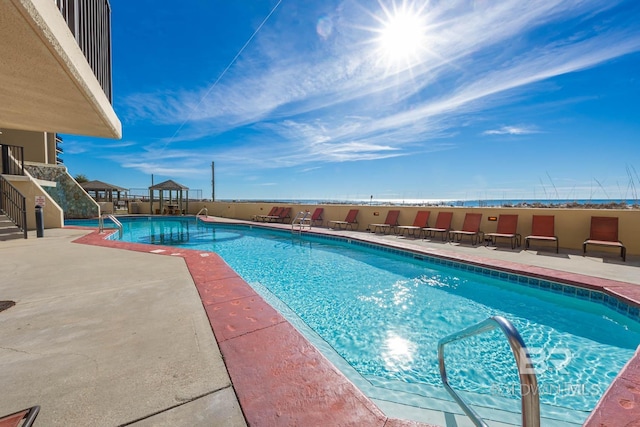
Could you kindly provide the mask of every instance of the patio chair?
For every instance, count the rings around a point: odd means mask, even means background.
[[[490,237],[492,245],[496,245],[496,239],[501,238],[506,238],[510,239],[512,249],[515,249],[516,245],[521,247],[521,235],[517,233],[517,229],[518,215],[511,215],[501,214],[498,219],[497,230],[493,233],[489,233],[485,234],[485,238]]]
[[[479,241],[484,239],[484,233],[479,229],[482,217],[482,214],[476,213],[466,213],[462,228],[459,230],[451,230],[449,233],[452,238],[449,239],[454,241],[460,242],[465,235],[471,238],[471,243],[475,246]]]
[[[442,241],[448,240],[453,214],[453,212],[439,212],[434,227],[423,227],[422,231],[425,233],[425,238],[430,237],[435,237],[436,233],[442,233]]]
[[[358,227],[357,217],[359,210],[357,209],[351,209],[348,213],[344,221],[334,220],[328,221],[327,225],[332,228],[342,229],[343,225],[345,230],[349,227],[353,231],[353,225],[356,224],[356,230]]]
[[[318,221],[320,226],[322,226],[323,222],[323,208],[316,208],[312,215],[310,221],[312,226],[313,225],[317,225]]]
[[[555,235],[554,220],[554,215],[533,215],[532,220],[532,228],[531,235],[525,236],[525,249],[529,249],[530,245],[530,240],[546,241],[555,242],[557,254],[559,251],[559,242],[557,236]]]
[[[394,233],[398,224],[398,219],[400,212],[399,210],[389,210],[384,223],[369,224],[368,229],[375,233],[379,230],[386,234],[388,230],[389,232],[393,229]]]
[[[280,208],[276,206],[272,207],[272,208],[269,213],[265,215],[263,214],[258,214],[253,216],[252,219],[255,221],[260,221],[264,222],[268,217],[276,215],[276,213]]]
[[[589,238],[584,241],[583,246],[583,255],[586,254],[587,245],[593,245],[611,247],[620,248],[623,261],[626,261],[626,248],[618,238],[618,217],[599,217],[591,216],[590,234]]]
[[[34,406],[5,416],[0,417],[0,427],[31,427],[39,412],[41,406]]]
[[[414,220],[413,225],[404,225],[397,226],[397,231],[399,235],[404,235],[406,231],[407,236],[412,235],[415,239],[416,235],[416,232],[418,232],[418,238],[422,233],[424,228],[428,226],[428,220],[430,215],[430,211],[418,211]]]
[[[284,223],[285,220],[291,218],[290,213],[292,208],[288,207],[283,207],[277,214],[269,217],[269,221],[272,222],[279,222]]]

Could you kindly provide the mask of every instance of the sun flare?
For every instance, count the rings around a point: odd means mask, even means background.
[[[393,10],[383,9],[385,16],[381,21],[381,28],[376,31],[378,35],[375,40],[377,44],[377,50],[376,55],[387,68],[398,68],[402,69],[409,68],[420,62],[423,53],[426,49],[426,19],[421,10],[410,4],[404,3],[400,8],[394,4]]]

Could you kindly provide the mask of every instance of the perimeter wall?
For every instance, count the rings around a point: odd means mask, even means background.
[[[412,225],[418,210],[430,210],[429,226],[434,226],[438,211],[454,211],[452,226],[455,230],[461,228],[466,212],[483,213],[481,229],[484,233],[496,232],[497,221],[489,221],[488,217],[497,217],[501,214],[519,214],[518,231],[523,237],[531,233],[532,215],[555,215],[555,230],[561,250],[582,251],[582,244],[589,234],[591,216],[619,217],[619,238],[627,248],[627,255],[640,255],[640,209],[590,209],[556,208],[454,207],[383,206],[328,204],[330,205],[299,205],[287,204],[282,206],[292,207],[292,218],[298,212],[308,210],[312,212],[319,207],[324,207],[323,218],[325,227],[328,220],[344,220],[349,209],[359,209],[358,217],[359,231],[365,231],[368,224],[384,222],[389,209],[400,209],[399,224],[404,225]],[[189,202],[189,214],[195,214],[203,207],[207,207],[208,215],[235,219],[250,220],[254,215],[267,214],[275,203],[227,202]],[[592,246],[588,252],[610,252],[614,255],[619,254],[619,250]],[[532,242],[532,248],[542,247],[545,242]]]

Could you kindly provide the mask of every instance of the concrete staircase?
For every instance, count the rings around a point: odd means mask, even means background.
[[[20,239],[24,238],[24,233],[8,218],[4,215],[0,213],[0,241],[3,241],[16,239]]]

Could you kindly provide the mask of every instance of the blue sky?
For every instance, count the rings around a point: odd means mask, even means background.
[[[64,135],[64,161],[72,175],[80,174],[127,188],[141,189],[170,178],[191,188],[191,196],[211,197],[211,161],[216,163],[216,199],[399,199],[636,198],[640,192],[640,2],[609,0],[475,0],[390,1],[346,0],[193,0],[177,4],[146,0],[112,0],[114,107],[123,125],[123,139],[113,140]]]

